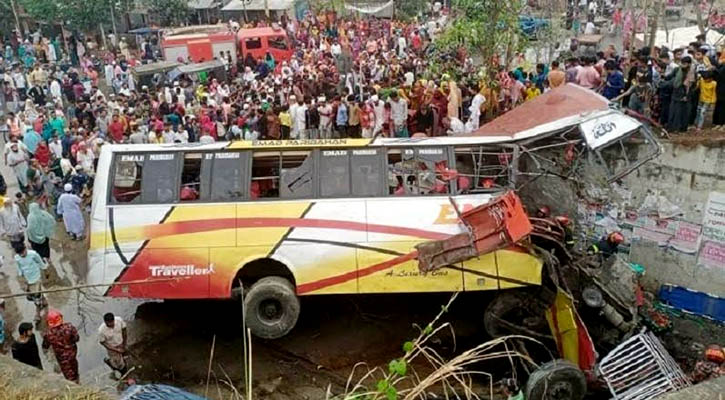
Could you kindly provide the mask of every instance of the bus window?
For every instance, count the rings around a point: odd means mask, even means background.
[[[245,41],[245,49],[248,50],[254,50],[262,48],[262,42],[261,38],[257,37],[253,37],[255,38],[246,38]]]
[[[253,200],[259,198],[279,198],[279,173],[280,153],[276,152],[265,152],[263,153],[255,153],[253,157],[252,170],[252,179],[250,187],[250,198]]]
[[[448,168],[447,152],[445,148],[421,148],[419,149],[396,149],[388,151],[388,178],[389,194],[396,195],[433,195],[446,194],[450,192],[450,182]]]
[[[497,191],[509,186],[509,165],[513,155],[512,150],[478,147],[471,148],[456,148],[455,151],[457,178],[458,194],[464,194]]]
[[[161,204],[173,202],[176,197],[176,155],[173,153],[153,153],[148,155],[144,165],[144,174],[141,185],[142,199],[143,203],[159,203]]]
[[[117,203],[136,203],[140,201],[141,185],[143,167],[144,155],[120,155],[116,157],[114,179],[112,189],[112,202]]]
[[[221,153],[214,153],[213,167],[211,179],[211,197],[212,201],[239,201],[245,198],[244,189],[246,177],[248,154],[240,152],[225,152]]]
[[[381,155],[384,153],[379,149],[359,149],[351,151],[351,168],[352,194],[355,196],[362,196],[369,197],[381,195],[381,191],[383,187],[383,176]]]
[[[322,150],[320,153],[320,161],[319,172],[321,192],[321,197],[344,197],[350,195],[350,179],[349,156],[347,150]]]
[[[280,36],[276,37],[269,37],[268,40],[269,47],[272,48],[280,50],[288,50],[287,41],[287,40],[285,36]]]
[[[250,188],[250,195],[252,199],[261,198],[298,198],[311,197],[313,193],[313,158],[310,151],[295,151],[291,152],[263,152],[254,154],[252,166],[252,182]]]
[[[183,202],[195,201],[200,199],[201,193],[201,183],[202,161],[203,153],[188,153],[184,155],[184,162],[181,175],[181,183],[179,199]]]
[[[293,152],[286,152],[282,153],[281,171],[280,178],[280,198],[300,198],[311,197],[313,194],[313,173],[314,169],[313,162],[313,158],[310,151],[297,151]]]

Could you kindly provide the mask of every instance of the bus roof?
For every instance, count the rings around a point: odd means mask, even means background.
[[[485,136],[449,136],[429,137],[395,138],[379,137],[374,139],[354,138],[328,139],[270,140],[220,142],[204,145],[198,143],[178,144],[131,144],[107,145],[102,148],[110,147],[111,152],[190,151],[239,150],[262,149],[339,148],[370,147],[401,147],[424,146],[472,146],[506,144],[545,136],[550,133],[571,127],[604,119],[614,121],[626,128],[623,132],[612,132],[613,136],[608,141],[613,140],[640,127],[640,123],[616,110],[605,110],[586,114],[578,114],[540,125],[512,135],[508,133],[494,134],[489,134]]]

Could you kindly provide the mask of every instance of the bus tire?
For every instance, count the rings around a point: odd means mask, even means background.
[[[548,399],[567,400],[579,400],[583,399],[587,391],[587,385],[584,373],[575,365],[568,361],[559,359],[546,363],[542,365],[530,375],[525,388],[525,398],[528,400],[544,400]]]
[[[274,276],[262,278],[252,285],[250,289],[245,295],[244,302],[246,321],[247,326],[255,336],[265,339],[277,339],[286,335],[296,324],[300,311],[300,304],[293,285],[285,278]]]

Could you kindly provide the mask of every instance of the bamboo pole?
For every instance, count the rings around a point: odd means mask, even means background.
[[[214,356],[215,348],[216,335],[214,335],[213,338],[210,354],[208,366],[206,385],[204,398],[208,398],[208,394],[212,365]]]
[[[18,34],[22,35],[21,27],[18,15],[17,8],[16,3],[15,5],[15,0],[10,0],[10,3],[13,14],[15,20],[17,32]]]
[[[89,284],[43,290],[31,292],[27,292],[4,295],[0,295],[0,299],[5,299],[18,297],[22,297],[30,295],[52,293],[62,292],[89,288],[122,285],[128,285],[151,284],[190,279],[190,277],[179,277],[175,278],[171,278],[154,280],[139,280],[124,282],[118,282],[99,284]]]

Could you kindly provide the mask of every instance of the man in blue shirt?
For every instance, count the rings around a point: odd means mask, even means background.
[[[624,80],[622,72],[616,69],[614,61],[608,60],[605,64],[605,69],[607,72],[606,84],[603,90],[603,96],[610,100],[614,99],[621,94],[624,87]]]
[[[26,280],[27,287],[26,291],[32,293],[27,296],[28,300],[33,301],[36,307],[36,313],[35,322],[40,321],[40,316],[41,310],[47,306],[46,298],[40,293],[34,293],[42,291],[41,278],[41,271],[45,271],[45,277],[48,278],[48,267],[38,253],[33,250],[28,250],[24,243],[19,243],[14,246],[16,252],[15,259],[18,270],[18,275]]]

